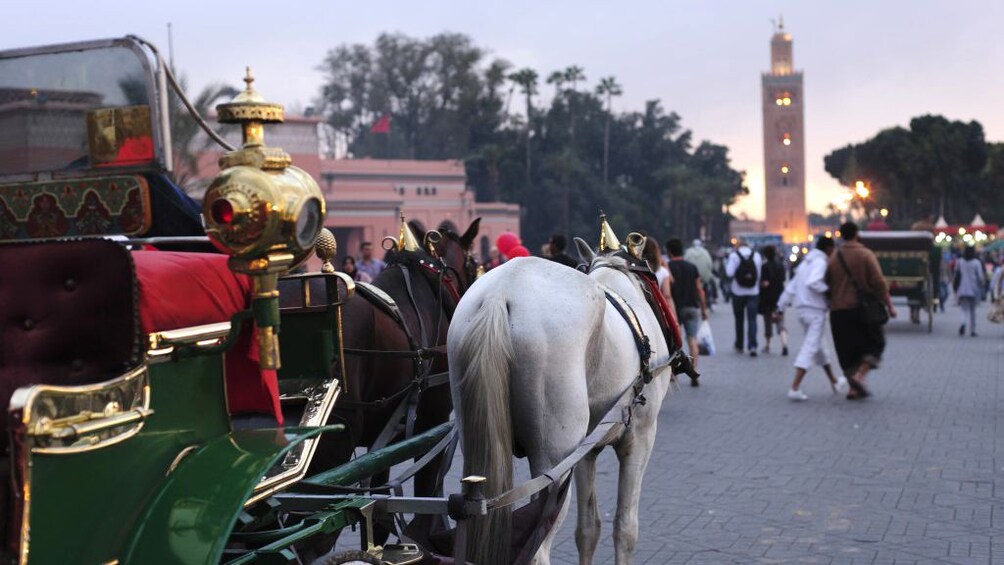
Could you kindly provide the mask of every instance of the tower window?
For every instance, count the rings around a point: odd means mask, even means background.
[[[778,106],[790,106],[792,103],[792,94],[786,91],[784,92],[780,92],[775,95],[775,104]]]
[[[788,165],[782,165],[781,170],[780,168],[781,173],[786,175],[787,174],[789,173],[790,169]]]
[[[782,186],[788,186],[788,177],[786,176],[784,177],[782,177]]]
[[[792,142],[791,139],[791,134],[789,133],[784,133],[782,139],[782,144],[786,146],[790,146]]]

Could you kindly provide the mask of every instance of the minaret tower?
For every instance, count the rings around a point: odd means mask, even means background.
[[[771,40],[771,68],[762,77],[766,228],[768,232],[781,234],[786,242],[805,242],[808,234],[808,225],[805,201],[805,168],[803,74],[794,70],[792,36],[784,30],[783,19],[779,19]]]

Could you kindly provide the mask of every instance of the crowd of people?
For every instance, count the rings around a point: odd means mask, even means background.
[[[771,342],[776,334],[782,357],[790,354],[786,318],[791,318],[802,327],[804,336],[794,359],[794,376],[786,395],[795,402],[809,399],[800,387],[808,371],[816,365],[822,368],[834,391],[853,401],[871,396],[866,383],[869,373],[880,366],[885,347],[884,322],[898,316],[875,254],[860,242],[858,225],[849,222],[839,226],[840,243],[829,237],[819,237],[795,267],[786,262],[775,246],[768,245],[756,250],[741,239],[723,253],[713,254],[697,239],[687,249],[678,237],[667,240],[663,249],[650,237],[644,257],[652,269],[665,300],[678,321],[696,368],[703,346],[699,337],[718,298],[731,303],[734,320],[734,351],[752,357],[771,352]],[[991,254],[978,255],[975,248],[970,246],[947,252],[937,290],[942,311],[948,299],[948,287],[954,292],[961,312],[960,335],[976,336],[976,305],[988,295],[998,303],[997,321],[1004,322],[1004,262]],[[371,282],[386,264],[374,256],[371,242],[361,243],[358,257],[346,256],[341,269],[358,281]],[[541,249],[540,256],[575,269],[581,262],[567,253],[567,238],[554,234]],[[515,257],[530,255],[515,237],[505,252],[494,246],[480,265],[487,271]],[[827,319],[841,374],[834,373],[827,337]],[[763,348],[758,343],[760,322],[763,326]]]

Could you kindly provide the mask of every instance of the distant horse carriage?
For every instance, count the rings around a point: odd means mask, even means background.
[[[934,243],[933,233],[924,231],[864,231],[860,233],[860,242],[874,252],[879,261],[882,272],[888,283],[891,296],[905,298],[910,309],[910,321],[915,324],[921,324],[921,313],[926,313],[928,333],[933,330],[934,312],[938,302],[938,285],[940,281],[940,252]]]

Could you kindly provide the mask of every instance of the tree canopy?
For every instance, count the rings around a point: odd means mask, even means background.
[[[327,125],[348,142],[348,151],[355,157],[437,159],[460,159],[466,164],[467,176],[478,200],[503,200],[521,204],[523,236],[531,245],[544,242],[551,233],[594,236],[598,211],[603,209],[621,231],[638,230],[663,238],[671,234],[686,238],[698,237],[703,229],[710,238],[723,241],[728,226],[724,209],[746,192],[743,173],[732,169],[727,148],[705,141],[694,145],[692,132],[683,128],[680,116],[651,99],[642,110],[613,113],[610,99],[623,93],[614,76],[602,78],[590,89],[585,68],[575,65],[545,73],[531,68],[515,69],[506,61],[493,57],[463,34],[443,33],[423,40],[399,34],[381,34],[373,45],[343,45],[330,50],[320,68],[326,77],[318,106],[323,110]],[[373,133],[372,125],[386,116],[390,122],[389,132]],[[540,90],[546,85],[554,88],[553,96]]]
[[[977,122],[951,121],[942,116],[925,115],[911,119],[909,128],[895,127],[883,130],[870,139],[835,150],[824,157],[824,165],[827,172],[846,186],[852,186],[857,180],[865,181],[870,187],[875,206],[889,208],[891,223],[896,227],[905,227],[927,214],[937,215],[943,212],[950,223],[966,223],[979,211],[987,221],[1004,222],[1004,211],[1001,207],[1004,184],[1004,149],[998,144],[987,144],[981,124]]]

